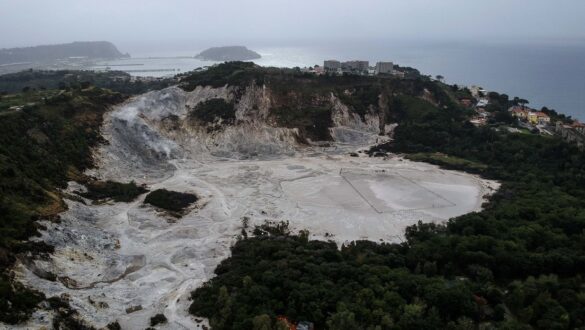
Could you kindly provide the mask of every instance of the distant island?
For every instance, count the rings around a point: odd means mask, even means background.
[[[225,46],[223,47],[213,47],[206,50],[195,56],[195,58],[202,60],[217,61],[241,61],[257,59],[261,58],[261,55],[249,49],[244,46]]]
[[[121,53],[112,42],[102,41],[95,42],[75,42],[64,44],[46,45],[18,48],[0,49],[0,65],[5,64],[27,62],[41,62],[45,63],[65,59],[77,58],[100,59],[114,59],[128,57],[130,55]]]

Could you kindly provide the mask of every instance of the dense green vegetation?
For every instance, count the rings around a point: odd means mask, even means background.
[[[331,140],[331,137],[328,128],[332,126],[331,113],[331,109],[326,107],[310,107],[297,109],[286,107],[280,107],[273,110],[271,114],[275,117],[277,125],[282,127],[299,128],[302,136],[309,138],[315,141],[322,141]]]
[[[309,320],[318,328],[343,329],[471,329],[479,327],[513,329],[573,329],[585,327],[585,190],[585,154],[576,147],[558,139],[526,134],[514,134],[488,127],[478,128],[467,122],[468,113],[456,105],[450,92],[425,88],[434,95],[435,104],[424,102],[414,94],[401,92],[393,98],[390,116],[399,121],[394,143],[386,147],[395,152],[407,153],[411,159],[428,161],[450,169],[466,170],[503,183],[482,212],[468,214],[452,219],[446,225],[422,224],[408,228],[405,243],[399,244],[353,243],[338,250],[334,244],[307,240],[306,232],[296,237],[282,230],[254,231],[255,236],[237,241],[231,256],[216,269],[217,276],[193,294],[192,313],[210,318],[214,329],[254,329],[254,320],[267,315],[274,325],[277,316],[285,316],[294,321]],[[510,100],[504,95],[494,94],[489,97],[496,100],[491,111],[504,113],[508,106],[524,100]]]
[[[163,324],[167,322],[167,319],[165,315],[160,313],[150,318],[150,325],[154,327],[155,326],[161,324]]]
[[[263,71],[252,62],[227,62],[221,65],[210,67],[209,69],[200,71],[193,73],[188,73],[180,76],[184,89],[191,90],[198,86],[203,86],[222,87],[226,85],[235,86],[243,86],[252,81],[256,81],[260,86],[263,82]]]
[[[262,326],[277,327],[276,316],[284,316],[293,321],[313,321],[318,328],[341,329],[472,329],[480,326],[513,329],[573,329],[585,327],[585,156],[580,150],[557,139],[474,127],[466,121],[470,115],[456,100],[469,92],[434,82],[413,71],[405,79],[352,76],[315,76],[292,69],[262,69],[250,63],[230,63],[181,77],[186,90],[198,85],[247,87],[250,83],[265,84],[275,98],[271,115],[278,125],[302,129],[305,136],[326,141],[331,112],[329,100],[332,93],[363,117],[370,109],[379,107],[379,94],[387,96],[386,121],[399,123],[393,145],[376,147],[376,153],[386,148],[407,154],[410,159],[430,162],[447,168],[467,171],[502,181],[502,186],[483,211],[451,219],[446,225],[422,224],[408,228],[403,244],[353,243],[338,249],[333,243],[310,241],[306,232],[291,236],[285,224],[262,225],[236,243],[231,256],[216,269],[217,277],[193,293],[192,314],[209,317],[214,329],[252,329]],[[14,262],[14,253],[32,251],[50,251],[50,247],[22,242],[36,232],[35,220],[64,210],[58,190],[92,164],[90,148],[101,141],[98,130],[105,107],[125,99],[123,94],[92,86],[81,72],[74,82],[65,82],[69,73],[48,78],[51,83],[31,83],[51,75],[32,71],[18,86],[19,93],[0,96],[0,321],[14,323],[24,320],[43,297],[10,282],[4,270]],[[178,214],[198,199],[195,195],[157,189],[146,197],[145,202]],[[105,183],[89,187],[88,197],[130,200],[144,191],[132,184]],[[233,120],[231,103],[212,101],[201,104],[200,120]],[[495,122],[508,122],[506,107],[525,101],[490,93]],[[142,87],[121,86],[115,91],[143,91]],[[68,310],[57,322],[71,322]],[[118,86],[107,78],[103,86]]]
[[[130,74],[120,71],[110,71],[104,72],[61,70],[57,71],[35,70],[30,70],[10,74],[0,75],[0,95],[30,91],[61,90],[67,90],[79,88],[85,88],[91,85],[96,87],[108,89],[126,94],[138,94],[154,89],[160,89],[169,86],[173,83],[172,79],[163,79],[145,82],[140,80],[132,81]]]
[[[19,251],[20,242],[36,232],[34,220],[42,216],[50,216],[64,209],[64,205],[54,189],[64,187],[71,174],[91,165],[90,147],[100,141],[98,130],[102,115],[109,104],[120,102],[123,98],[120,94],[95,88],[60,93],[57,97],[39,100],[36,94],[15,96],[24,101],[29,98],[35,102],[25,102],[26,106],[21,110],[16,111],[6,110],[0,114],[0,220],[0,255],[5,255],[1,262],[2,273],[0,283],[0,311],[0,320],[11,323],[21,321],[38,301],[38,295],[18,287],[12,288],[3,270],[15,260],[11,252]]]
[[[370,105],[378,105],[378,100],[379,96],[382,91],[380,86],[370,85],[366,85],[351,90],[351,93],[346,93],[344,92],[338,93],[341,100],[344,104],[349,106],[357,113],[363,118],[370,110]]]
[[[361,329],[373,326],[419,329],[426,328],[441,328],[443,318],[465,321],[464,316],[471,318],[479,307],[474,301],[472,286],[468,281],[444,281],[440,278],[427,276],[422,271],[416,274],[405,267],[404,247],[397,245],[379,244],[363,241],[346,246],[339,250],[334,242],[308,241],[306,237],[279,235],[263,236],[239,241],[232,250],[232,257],[217,268],[218,277],[194,293],[191,309],[194,314],[210,317],[211,325],[214,329],[253,329],[253,317],[267,313],[273,320],[281,314],[293,320],[309,320],[315,323],[316,328]],[[425,271],[432,272],[434,267],[428,264]]]
[[[88,190],[81,196],[91,199],[98,200],[111,199],[117,202],[130,202],[143,193],[147,192],[146,188],[142,186],[139,186],[133,181],[129,183],[121,183],[107,180],[109,181],[95,181],[89,182],[86,186]]]
[[[17,253],[40,253],[51,252],[51,247],[38,243],[26,242],[27,238],[36,234],[36,219],[51,219],[66,208],[58,188],[64,188],[69,180],[84,180],[81,171],[92,166],[91,148],[102,141],[99,131],[103,115],[109,106],[125,100],[126,96],[118,91],[129,91],[121,82],[115,82],[112,76],[107,74],[73,71],[42,72],[36,71],[28,71],[17,74],[0,76],[0,99],[0,321],[12,324],[25,320],[43,297],[11,281],[6,270],[13,264]],[[129,184],[107,183],[100,187],[90,185],[90,194],[107,195],[117,200],[128,199],[142,188]],[[121,87],[115,91],[94,86],[92,81],[104,86]],[[146,88],[159,88],[158,82],[140,88],[140,93]]]
[[[215,98],[200,103],[195,106],[194,109],[190,110],[189,115],[190,118],[206,123],[213,123],[221,119],[221,124],[227,125],[235,123],[235,113],[234,104],[223,99],[219,98]]]
[[[415,70],[409,71],[408,79],[400,79],[392,76],[382,77],[371,77],[356,75],[345,75],[341,76],[323,75],[319,76],[304,72],[299,69],[273,68],[263,68],[247,62],[230,62],[211,67],[207,70],[181,75],[181,86],[187,90],[192,90],[199,85],[217,87],[228,85],[237,89],[236,94],[251,85],[265,86],[269,93],[272,101],[270,115],[275,124],[279,126],[299,129],[301,139],[322,140],[331,140],[329,129],[333,124],[331,117],[331,95],[335,95],[354,112],[364,118],[367,113],[376,114],[380,109],[379,95],[385,94],[389,102],[384,109],[388,122],[402,120],[408,117],[419,117],[431,110],[445,106],[459,108],[455,94],[452,90],[421,75]],[[205,121],[215,120],[215,113],[223,108],[218,100],[213,105],[202,104],[206,111],[193,111],[191,115],[208,115]],[[419,98],[425,91],[434,103]],[[230,113],[229,109],[225,105],[225,112]]]
[[[183,211],[192,204],[197,201],[197,196],[193,194],[171,191],[164,189],[157,189],[148,194],[145,199],[144,203],[150,204],[156,207],[169,211],[174,212],[174,214],[178,214]]]
[[[41,294],[27,289],[18,284],[12,283],[8,277],[3,273],[0,277],[0,321],[10,324],[15,324],[26,320],[37,304],[45,297]],[[8,267],[3,260],[2,268]]]
[[[25,215],[45,206],[58,207],[58,198],[52,194],[55,187],[63,187],[72,172],[90,166],[92,162],[90,147],[101,141],[98,129],[107,106],[123,100],[122,95],[107,90],[91,89],[60,93],[58,99],[48,99],[41,103],[34,103],[19,111],[0,112],[0,171],[2,175],[0,183],[0,196],[7,215],[0,228],[0,245],[5,246],[10,244],[12,240],[26,238],[34,228]]]

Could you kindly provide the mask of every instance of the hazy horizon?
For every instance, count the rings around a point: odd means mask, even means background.
[[[450,83],[483,85],[488,88],[530,99],[534,105],[545,105],[582,118],[585,107],[584,81],[585,27],[581,20],[585,13],[585,0],[496,0],[483,2],[464,0],[365,0],[361,1],[337,0],[323,0],[316,3],[305,0],[251,0],[244,2],[225,0],[210,2],[180,0],[162,1],[31,0],[25,1],[0,0],[0,29],[10,32],[0,35],[0,48],[7,48],[66,43],[77,41],[111,41],[123,53],[128,53],[133,57],[166,56],[193,56],[209,46],[244,45],[253,50],[276,53],[264,58],[264,65],[297,66],[320,64],[327,58],[348,59],[389,60],[401,65],[415,67],[425,74],[442,74]],[[166,61],[150,63],[149,69],[172,69],[191,70],[201,64]]]
[[[585,25],[581,23],[585,10],[585,2],[576,0],[562,0],[553,2],[546,0],[498,0],[487,2],[471,2],[467,0],[445,0],[440,2],[428,0],[398,1],[368,0],[363,1],[325,0],[316,3],[305,0],[290,1],[286,0],[252,0],[245,3],[226,0],[210,2],[178,0],[164,2],[151,0],[141,1],[82,1],[66,0],[44,1],[39,0],[23,1],[0,0],[2,9],[0,27],[4,31],[11,31],[0,36],[0,48],[6,48],[65,43],[76,41],[111,41],[124,53],[155,46],[162,48],[184,46],[202,47],[231,44],[252,45],[304,45],[331,43],[354,43],[362,41],[458,42],[507,43],[527,42],[535,43],[585,44]]]

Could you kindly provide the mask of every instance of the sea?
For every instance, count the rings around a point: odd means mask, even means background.
[[[261,54],[262,58],[253,62],[265,66],[288,67],[303,67],[323,64],[325,59],[351,60],[356,59],[370,60],[370,65],[374,65],[376,61],[391,61],[401,66],[410,66],[418,69],[424,74],[433,76],[442,75],[448,83],[469,86],[476,85],[491,91],[508,94],[511,98],[517,96],[530,101],[529,106],[539,109],[544,106],[585,121],[585,41],[509,42],[456,41],[448,42],[374,40],[364,41],[338,41],[332,42],[322,42],[282,44],[248,44],[247,47]],[[172,75],[215,64],[215,62],[197,60],[193,56],[211,45],[195,44],[189,47],[178,46],[174,49],[166,44],[165,49],[143,47],[131,52],[132,58],[98,63],[95,69],[103,69],[107,68],[125,71],[138,76],[161,76]]]

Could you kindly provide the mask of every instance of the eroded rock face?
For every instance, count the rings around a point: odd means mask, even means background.
[[[251,85],[242,91],[231,87],[214,88],[208,87],[198,87],[191,92],[186,92],[176,86],[159,91],[154,91],[132,99],[121,107],[106,116],[103,134],[110,143],[99,150],[96,158],[109,177],[126,178],[129,173],[133,179],[148,177],[159,177],[172,168],[168,160],[185,158],[204,159],[209,156],[240,159],[292,156],[300,143],[307,143],[307,139],[298,128],[278,127],[271,119],[271,108],[274,102],[268,88]],[[330,99],[333,126],[328,130],[334,141],[346,144],[363,145],[371,144],[385,138],[377,136],[380,130],[379,116],[373,108],[365,117],[365,121],[354,113],[337,98],[333,94]],[[189,120],[189,112],[194,110],[199,103],[218,98],[234,103],[236,125],[220,125],[220,129],[212,129],[208,126]]]
[[[328,101],[331,107],[331,140],[326,144],[300,139],[298,128],[277,127],[270,118],[274,101],[269,90],[258,86],[250,86],[244,89],[199,87],[189,93],[175,87],[138,96],[112,110],[106,117],[102,133],[109,143],[96,150],[97,168],[90,173],[105,180],[130,181],[148,184],[151,190],[165,189],[197,195],[201,205],[172,223],[154,208],[144,205],[144,195],[131,203],[84,204],[77,201],[67,201],[69,209],[61,215],[61,223],[47,223],[41,239],[55,246],[55,253],[48,259],[19,264],[15,270],[20,281],[43,292],[48,296],[67,296],[70,304],[89,323],[99,328],[116,321],[125,329],[145,329],[153,315],[163,313],[169,321],[159,328],[173,329],[197,329],[202,325],[188,314],[190,292],[211,278],[217,265],[230,254],[229,248],[242,231],[242,219],[248,219],[250,228],[267,220],[289,220],[293,230],[308,229],[314,239],[332,239],[340,243],[357,239],[397,242],[402,239],[405,228],[420,220],[434,222],[479,209],[483,198],[495,184],[470,175],[440,170],[433,166],[394,159],[351,157],[348,153],[389,137],[379,135],[381,126],[380,119],[374,108],[361,119],[332,94]],[[205,124],[194,124],[188,115],[199,103],[218,97],[234,104],[236,123],[212,130]],[[51,317],[38,311],[29,325],[33,328],[50,324]],[[55,281],[42,278],[36,274],[55,274]],[[79,188],[77,184],[71,184],[70,193]]]

